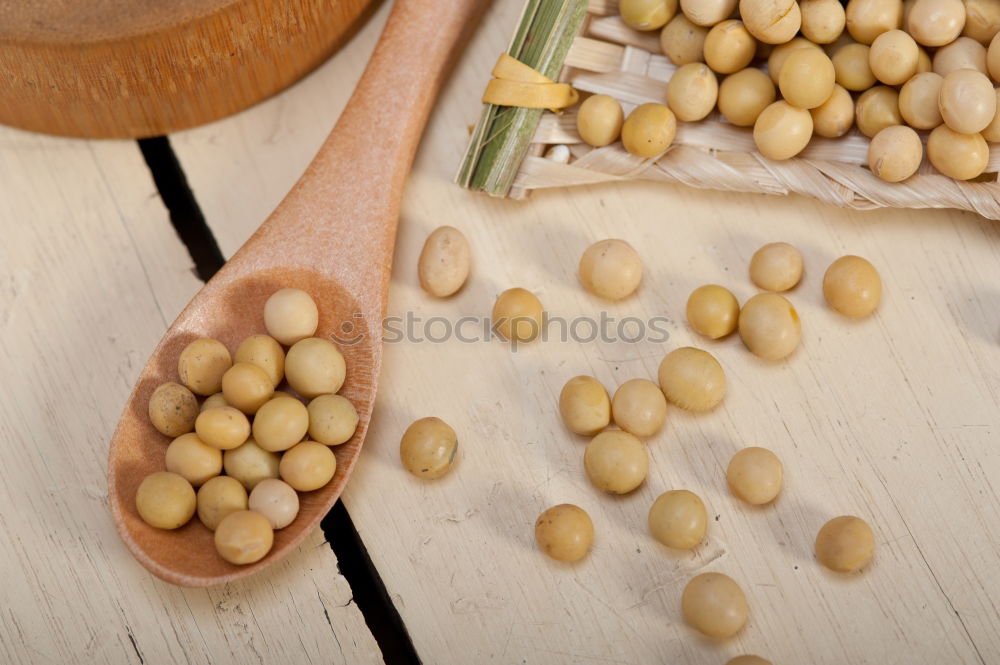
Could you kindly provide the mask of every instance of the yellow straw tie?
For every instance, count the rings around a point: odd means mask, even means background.
[[[483,95],[482,102],[502,106],[548,109],[554,112],[573,105],[578,101],[578,92],[568,84],[555,82],[532,68],[503,52],[499,57],[492,71],[494,78],[490,80]]]

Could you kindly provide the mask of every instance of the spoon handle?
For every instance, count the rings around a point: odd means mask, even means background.
[[[487,4],[489,0],[396,0],[370,61],[339,120],[300,180],[266,221],[225,267],[243,272],[274,267],[299,266],[322,273],[353,294],[358,305],[383,315],[403,187],[433,103],[467,31]]]

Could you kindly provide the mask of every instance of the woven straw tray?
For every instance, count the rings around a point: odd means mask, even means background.
[[[679,182],[698,188],[779,195],[799,192],[837,206],[863,210],[885,207],[912,208],[951,208],[974,211],[989,219],[1000,220],[1000,185],[996,182],[1000,165],[1000,144],[991,146],[987,172],[975,181],[961,182],[938,174],[925,158],[916,175],[901,183],[886,183],[867,170],[868,139],[854,128],[846,136],[832,140],[816,136],[799,156],[787,161],[771,161],[756,152],[751,129],[729,125],[716,111],[702,122],[680,123],[674,145],[659,158],[648,160],[629,155],[618,142],[596,150],[583,143],[576,131],[576,112],[575,107],[559,114],[544,112],[508,196],[523,199],[531,190],[635,179]],[[618,16],[616,0],[590,0],[587,17],[566,58],[560,79],[584,93],[612,95],[622,103],[626,114],[637,105],[647,102],[664,102],[667,83],[676,68],[661,52],[658,32],[641,33],[626,26]],[[568,146],[568,163],[565,149],[552,149],[558,145]]]

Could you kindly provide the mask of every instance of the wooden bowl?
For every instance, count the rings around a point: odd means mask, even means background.
[[[286,88],[320,64],[357,30],[376,3],[371,0],[38,0],[0,3],[0,123],[34,131],[67,136],[95,138],[127,138],[155,136],[195,126],[233,114]]]

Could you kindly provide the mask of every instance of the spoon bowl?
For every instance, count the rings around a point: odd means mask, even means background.
[[[388,282],[402,190],[422,131],[445,72],[466,30],[487,3],[483,0],[397,0],[372,57],[345,111],[302,178],[270,217],[222,269],[202,289],[168,329],[140,375],[110,445],[107,495],[115,524],[126,546],[141,564],[163,580],[186,586],[207,586],[232,581],[273,563],[294,548],[316,527],[340,495],[356,463],[370,421],[381,360],[381,322],[386,311]],[[348,374],[340,393],[354,404],[360,418],[353,439],[332,449],[337,459],[336,475],[324,488],[299,494],[300,512],[291,525],[275,532],[273,549],[260,561],[243,567],[229,564],[216,553],[212,532],[195,519],[177,530],[161,530],[145,524],[134,507],[137,487],[148,474],[163,470],[168,438],[154,430],[147,413],[148,399],[159,384],[177,380],[177,362],[182,349],[195,338],[210,337],[223,342],[232,352],[245,337],[264,332],[263,309],[268,296],[285,287],[300,288],[312,296],[320,310],[316,336],[334,341],[344,355]],[[413,57],[413,44],[421,44],[419,57]]]
[[[312,530],[304,526],[318,523],[341,494],[360,452],[373,407],[380,354],[379,342],[372,334],[379,324],[364,318],[356,301],[336,284],[316,273],[300,270],[271,270],[255,273],[224,285],[215,299],[199,298],[188,307],[162,340],[138,380],[115,438],[115,461],[109,479],[111,506],[125,544],[142,564],[163,579],[187,586],[199,586],[230,581],[253,571],[254,566],[234,566],[216,555],[212,533],[195,518],[178,530],[165,530],[151,527],[140,518],[133,498],[143,478],[164,468],[164,454],[170,439],[156,431],[148,418],[147,405],[154,388],[167,381],[177,381],[177,359],[186,345],[199,337],[212,337],[234,350],[245,337],[264,332],[263,310],[266,299],[281,287],[299,288],[313,295],[321,314],[316,336],[336,342],[343,353],[349,371],[339,394],[350,400],[359,414],[359,426],[350,441],[331,448],[337,459],[337,471],[331,482],[316,491],[299,493],[300,511],[293,525],[274,532],[274,545],[266,559],[276,560],[295,548]],[[225,311],[216,310],[213,303],[224,303]]]

